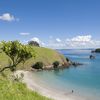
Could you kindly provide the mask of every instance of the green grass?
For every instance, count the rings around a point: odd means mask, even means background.
[[[4,67],[9,65],[9,60],[8,56],[4,53],[2,53],[4,52],[0,53],[0,68]]]
[[[0,100],[52,100],[40,95],[36,92],[30,91],[32,90],[27,89],[26,85],[20,82],[16,82],[12,81],[5,77],[3,77],[0,73]],[[34,63],[39,61],[43,62],[45,66],[51,65],[53,62],[58,61],[61,63],[67,62],[66,61],[66,60],[63,55],[59,54],[57,51],[46,48],[40,47],[33,47],[33,51],[35,51],[36,57],[34,58],[32,58],[26,61],[24,65],[22,63],[17,66],[17,69],[24,69],[29,70]],[[8,56],[3,52],[2,53],[0,49],[0,68],[2,68],[8,66],[9,66],[9,61],[10,61]],[[11,72],[7,71],[6,70],[7,77],[10,73],[11,75]]]
[[[52,65],[53,62],[58,61],[61,63],[67,62],[66,61],[66,60],[63,55],[60,54],[56,51],[51,49],[40,47],[42,48],[38,47],[33,47],[33,49],[36,53],[36,57],[29,60],[25,63],[26,67],[27,65],[31,65],[35,62],[39,61],[43,62],[45,66]]]
[[[4,77],[0,74],[0,100],[52,100],[40,95],[36,92],[30,91],[32,90],[27,89],[26,85],[20,82],[13,81],[9,80],[8,79]]]
[[[35,58],[32,58],[26,61],[24,65],[22,64],[18,64],[20,65],[16,68],[20,69],[24,69],[29,70],[34,63],[39,61],[43,62],[44,66],[48,66],[53,64],[53,62],[58,61],[61,63],[59,64],[63,64],[65,61],[66,63],[66,61],[65,57],[56,51],[51,49],[40,47],[33,47],[33,51],[35,52],[36,56]],[[9,63],[8,57],[3,53],[0,53],[0,68],[8,65]]]

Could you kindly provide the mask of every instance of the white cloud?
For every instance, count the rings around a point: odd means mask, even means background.
[[[26,40],[20,41],[24,44],[28,44],[29,41],[34,41],[38,42],[40,46],[46,47],[46,43],[45,43],[42,41],[37,37],[34,37],[29,40]]]
[[[30,40],[35,41],[39,43],[41,43],[40,39],[36,37],[34,37]]]
[[[19,34],[24,36],[29,35],[30,35],[30,33],[24,32],[20,33]]]
[[[0,20],[12,22],[10,21],[19,21],[19,19],[14,17],[14,16],[9,13],[5,13],[0,16]]]
[[[56,42],[61,42],[61,39],[57,38],[56,37]]]
[[[46,43],[45,43],[42,41],[37,37],[33,37],[31,40],[31,41],[35,41],[39,43],[40,46],[46,47]]]
[[[68,47],[73,48],[90,48],[99,47],[100,45],[100,41],[99,41],[92,39],[92,36],[90,35],[81,36],[83,35],[79,36],[77,36],[70,39],[66,39],[66,41],[65,42]]]
[[[34,37],[31,39],[29,39],[37,42],[41,45],[40,46],[56,49],[61,49],[76,48],[96,48],[100,47],[100,40],[94,40],[91,35],[82,35],[84,36],[80,35],[82,36],[78,36],[71,38],[67,38],[62,40],[58,38],[54,39],[55,38],[49,38],[48,41],[45,42],[40,40],[38,37]],[[26,42],[28,43],[28,41],[23,41]]]
[[[89,42],[91,40],[92,36],[91,35],[87,35],[85,36],[77,36],[71,39],[72,41],[81,42]]]
[[[57,38],[54,40],[53,38],[52,42],[48,42],[48,45],[45,46],[52,48],[54,48],[58,49],[56,48],[60,49],[65,48],[63,49],[70,48],[93,48],[100,47],[100,41],[98,40],[94,40],[91,35],[83,35],[79,36],[75,36],[77,37],[63,39],[63,41],[58,38]]]

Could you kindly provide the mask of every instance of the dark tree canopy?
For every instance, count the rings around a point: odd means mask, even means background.
[[[53,66],[54,68],[58,68],[59,64],[60,64],[59,61],[55,61],[54,63],[53,61]]]
[[[3,69],[0,70],[0,72],[4,71],[5,69],[10,68],[11,71],[14,71],[16,67],[19,63],[24,62],[33,56],[35,56],[35,53],[33,54],[32,55],[33,51],[31,53],[32,48],[30,46],[24,45],[17,41],[9,41],[7,42],[3,41],[2,44],[3,45],[2,49],[4,53],[8,56],[10,57],[8,58],[10,58],[12,62],[11,65],[8,66],[3,68]]]
[[[35,46],[40,47],[39,43],[35,41],[29,41],[28,44],[32,46]]]
[[[32,67],[32,68],[39,69],[43,69],[43,62],[36,62]]]
[[[100,48],[99,48],[95,50],[95,52],[100,53]]]

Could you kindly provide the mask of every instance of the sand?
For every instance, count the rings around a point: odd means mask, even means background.
[[[20,71],[16,71],[14,74],[16,75],[16,73],[19,77],[22,72],[24,75],[22,82],[26,84],[28,88],[32,90],[37,92],[42,95],[55,100],[87,100],[81,97],[79,97],[75,95],[72,94],[74,93],[67,93],[61,92],[51,88],[46,87],[48,86],[42,86],[44,85],[40,84],[36,81],[35,82],[36,79],[32,77],[32,73],[28,71],[18,70]]]

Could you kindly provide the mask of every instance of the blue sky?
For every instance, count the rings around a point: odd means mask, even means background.
[[[100,41],[100,0],[0,0],[0,41],[3,40],[19,40],[23,42],[27,42],[29,40],[34,40],[38,41],[41,45],[53,48],[75,48],[80,47],[78,48],[85,47],[83,48],[92,47],[99,47]]]

